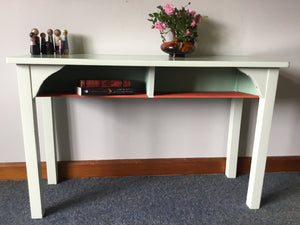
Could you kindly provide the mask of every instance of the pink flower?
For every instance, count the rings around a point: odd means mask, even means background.
[[[194,22],[195,20],[197,24],[198,23],[201,22],[202,18],[199,14],[194,17]]]
[[[196,24],[196,22],[194,21],[192,21],[191,25],[193,28]]]
[[[161,22],[159,22],[155,24],[155,28],[161,31],[163,31],[164,30],[166,26],[165,23]]]
[[[167,15],[171,15],[175,12],[175,8],[174,5],[170,4],[166,4],[163,8],[165,12]]]
[[[188,31],[187,29],[186,34],[189,35],[190,33],[189,29]]]
[[[189,14],[194,15],[196,12],[193,10],[189,9],[188,12]]]

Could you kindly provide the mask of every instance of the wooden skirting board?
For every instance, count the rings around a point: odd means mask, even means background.
[[[82,161],[64,161],[58,162],[58,173],[60,179],[84,178],[93,177],[103,177],[126,176],[137,176],[160,175],[177,175],[200,174],[219,174],[224,173],[226,160],[225,158],[180,158],[178,159],[140,159],[118,160],[104,160]],[[266,172],[300,172],[300,156],[288,156],[286,157],[267,157]],[[15,163],[0,163],[0,180],[26,180],[26,167],[25,162],[19,162]],[[250,157],[240,157],[238,161],[238,173],[249,173],[251,161]],[[43,179],[47,179],[46,167],[46,163],[42,162],[42,175]]]

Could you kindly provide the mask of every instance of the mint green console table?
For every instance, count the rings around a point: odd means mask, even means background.
[[[228,178],[236,178],[239,137],[243,102],[243,98],[259,98],[257,118],[248,190],[246,203],[250,209],[258,209],[260,205],[267,151],[279,71],[280,68],[289,66],[288,62],[264,61],[241,57],[215,57],[187,58],[171,60],[166,56],[139,56],[105,55],[71,55],[55,57],[36,56],[12,57],[7,58],[7,63],[13,63],[17,65],[17,69],[25,153],[31,212],[32,218],[43,218],[44,208],[41,181],[41,175],[36,110],[36,98],[41,96],[43,107],[43,123],[45,138],[46,159],[48,184],[57,184],[57,168],[55,144],[55,134],[52,104],[52,98],[61,96],[78,97],[73,90],[76,83],[79,79],[130,79],[138,91],[136,95],[97,96],[95,97],[153,98],[231,98],[231,105],[227,151],[226,169],[225,173]]]

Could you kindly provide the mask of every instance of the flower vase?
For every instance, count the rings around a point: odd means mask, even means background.
[[[169,56],[173,58],[176,57],[183,57],[187,54],[193,52],[195,48],[194,46],[194,42],[185,42],[177,40],[172,40],[174,41],[165,42],[161,44],[161,50],[169,54]]]

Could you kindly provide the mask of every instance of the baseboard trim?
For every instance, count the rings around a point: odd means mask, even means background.
[[[201,174],[219,174],[224,173],[226,160],[225,158],[181,158],[177,159],[141,159],[119,160],[104,160],[82,161],[64,161],[58,162],[58,173],[60,179],[84,178],[93,177],[103,177],[126,176],[168,175],[178,175]],[[300,172],[300,156],[288,156],[286,157],[267,157],[266,172]],[[0,163],[0,180],[26,180],[27,175],[25,162],[19,162],[15,163]],[[251,157],[240,157],[238,161],[238,173],[250,173]],[[46,166],[46,162],[41,162],[42,172],[42,178],[47,179]]]

